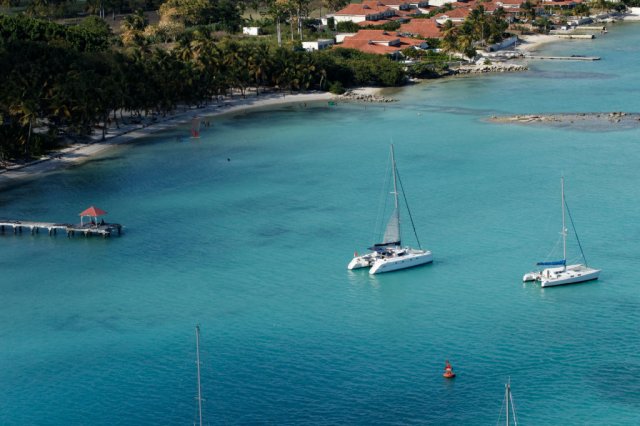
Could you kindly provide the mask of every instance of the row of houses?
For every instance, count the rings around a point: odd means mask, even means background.
[[[366,0],[361,3],[348,5],[343,9],[322,18],[323,25],[327,25],[330,18],[337,22],[352,22],[364,27],[356,33],[338,34],[335,39],[325,39],[303,42],[303,47],[307,50],[320,50],[331,47],[337,43],[342,47],[355,49],[368,53],[395,55],[408,47],[423,49],[429,48],[425,39],[439,39],[443,37],[442,27],[448,20],[455,24],[461,24],[475,7],[482,6],[486,13],[493,13],[497,8],[502,8],[506,19],[512,22],[524,15],[523,4],[526,0],[456,0],[405,1],[393,0]],[[584,0],[539,0],[538,6],[548,5],[561,6],[574,6]],[[391,31],[364,29],[366,27],[383,25],[390,22],[397,22],[401,24],[397,31]],[[450,4],[451,10],[440,13],[428,19],[421,17],[445,5]]]

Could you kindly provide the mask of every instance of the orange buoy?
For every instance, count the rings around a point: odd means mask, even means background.
[[[443,377],[449,379],[453,378],[456,376],[454,372],[452,371],[452,367],[448,360],[446,360]]]

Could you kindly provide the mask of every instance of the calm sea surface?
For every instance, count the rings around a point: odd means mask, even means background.
[[[189,132],[184,127],[117,150],[96,161],[0,192],[0,217],[71,222],[92,203],[110,212],[106,219],[126,225],[126,235],[108,240],[6,234],[0,238],[0,425],[175,425],[192,423],[196,412],[195,325],[200,323],[204,417],[208,424],[401,424],[485,425],[497,422],[509,376],[521,425],[640,425],[640,293],[637,272],[640,243],[640,130],[595,131],[491,124],[487,117],[518,113],[640,111],[640,25],[619,24],[594,41],[566,42],[545,46],[545,54],[602,56],[599,62],[534,62],[527,73],[449,79],[417,85],[391,93],[400,102],[383,105],[301,105],[214,119],[200,140],[176,141]],[[433,265],[379,276],[345,269],[352,255],[373,243],[391,140],[422,245],[434,251]],[[565,175],[567,199],[590,265],[603,268],[600,281],[550,289],[520,282],[536,261],[552,258],[560,229],[560,176]],[[445,359],[450,359],[459,377],[449,382],[441,377]]]

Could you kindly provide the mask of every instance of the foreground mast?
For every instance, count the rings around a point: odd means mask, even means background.
[[[196,359],[197,369],[197,388],[198,394],[197,398],[198,402],[198,410],[199,426],[202,426],[203,422],[202,421],[202,403],[201,390],[200,367],[199,341],[200,333],[200,328],[198,324],[196,327],[196,355],[197,361]]]
[[[509,415],[510,415],[509,409],[510,405],[511,407],[513,418],[513,425],[517,426],[517,419],[514,405],[510,387],[510,377],[508,381],[505,385],[505,390],[506,412],[506,426],[510,426],[510,419]]]

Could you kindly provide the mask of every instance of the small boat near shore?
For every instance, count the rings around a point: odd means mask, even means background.
[[[391,168],[393,185],[394,209],[387,224],[382,241],[369,248],[370,252],[361,256],[356,253],[348,265],[349,270],[369,267],[369,274],[376,274],[409,268],[433,262],[432,251],[421,249],[410,212],[409,216],[419,248],[403,247],[401,241],[399,191],[402,187],[396,167],[393,144],[391,146]],[[407,210],[409,211],[407,199],[403,197]]]
[[[542,287],[547,287],[578,283],[594,280],[598,279],[601,270],[589,267],[587,264],[570,212],[566,203],[564,192],[564,178],[561,178],[562,228],[561,232],[563,247],[563,257],[561,260],[538,262],[537,266],[549,266],[541,271],[534,271],[524,274],[522,282],[539,281]],[[565,211],[569,213],[569,217],[581,254],[584,264],[577,264],[567,265],[567,247],[566,243],[567,233],[565,222]]]

